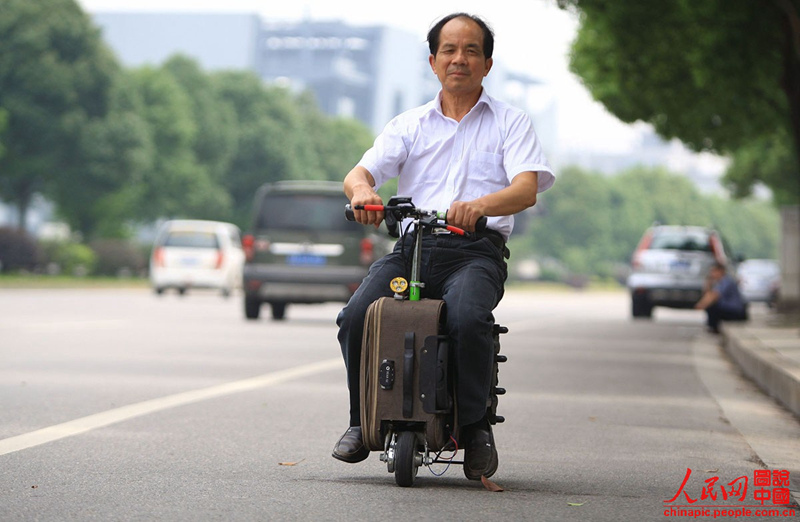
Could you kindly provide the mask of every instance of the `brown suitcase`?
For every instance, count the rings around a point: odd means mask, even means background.
[[[449,356],[446,336],[441,335],[445,306],[444,301],[428,299],[413,301],[385,297],[377,300],[367,310],[362,348],[360,397],[361,407],[361,421],[364,443],[372,452],[385,450],[386,436],[390,430],[395,431],[399,428],[423,430],[428,449],[435,451],[442,449],[447,442],[453,429],[453,396],[449,381]]]

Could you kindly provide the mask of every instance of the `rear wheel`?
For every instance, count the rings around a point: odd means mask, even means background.
[[[283,320],[285,317],[287,303],[283,302],[272,302],[271,305],[271,313],[273,320]]]
[[[247,319],[252,320],[258,319],[260,314],[261,303],[259,300],[247,297],[245,297],[244,303],[245,315]]]
[[[652,315],[653,305],[646,294],[632,294],[632,316],[635,318],[650,318]]]
[[[401,431],[397,437],[395,459],[395,475],[396,485],[403,487],[409,487],[413,485],[419,466],[417,456],[417,436],[415,432],[411,431]]]

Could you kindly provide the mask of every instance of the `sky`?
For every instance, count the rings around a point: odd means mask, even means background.
[[[558,140],[559,149],[581,149],[625,152],[637,141],[638,132],[615,119],[598,103],[593,101],[586,90],[568,69],[568,52],[578,24],[574,14],[558,9],[555,0],[495,1],[462,0],[456,1],[405,0],[394,5],[373,0],[292,0],[280,2],[264,0],[77,0],[86,11],[163,11],[254,12],[271,21],[340,20],[352,25],[386,25],[400,28],[418,36],[424,43],[428,29],[440,18],[450,13],[463,11],[481,16],[495,31],[495,60],[501,62],[509,69],[543,80],[549,86],[540,93],[543,97],[556,96],[559,102],[557,136],[541,137],[546,141]],[[541,100],[544,106],[548,100]]]

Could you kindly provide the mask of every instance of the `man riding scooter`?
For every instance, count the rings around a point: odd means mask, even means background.
[[[344,180],[344,190],[353,206],[383,204],[375,190],[390,178],[398,178],[398,193],[412,197],[418,207],[448,209],[447,223],[474,233],[468,238],[452,234],[424,233],[422,247],[428,260],[425,296],[446,301],[446,329],[455,357],[457,412],[462,435],[458,445],[465,448],[464,475],[473,480],[491,476],[498,468],[498,457],[486,410],[490,389],[494,351],[492,311],[503,297],[508,251],[505,245],[514,225],[513,214],[535,205],[537,195],[554,184],[554,175],[543,154],[529,117],[522,111],[488,96],[481,83],[491,70],[494,35],[481,18],[458,12],[440,20],[428,33],[430,67],[443,86],[434,101],[404,113],[392,120]],[[364,281],[338,317],[339,339],[346,366],[350,399],[350,426],[334,447],[333,457],[352,464],[366,459],[370,452],[364,447],[360,423],[359,373],[365,309],[379,297],[390,296],[389,281],[406,273],[402,244],[409,238],[400,238],[393,252],[374,263]],[[384,217],[382,212],[355,210],[355,219],[365,225],[379,225]],[[475,233],[475,222],[482,216],[488,216],[487,230]]]

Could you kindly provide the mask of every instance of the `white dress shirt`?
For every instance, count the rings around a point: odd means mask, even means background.
[[[398,195],[411,196],[417,208],[447,210],[454,201],[470,201],[506,188],[515,176],[526,171],[538,172],[538,193],[553,186],[555,177],[545,157],[529,116],[521,110],[490,97],[484,89],[478,102],[460,122],[445,116],[441,109],[441,93],[426,105],[404,112],[390,121],[358,164],[368,170],[375,180],[377,189],[390,178],[398,177]],[[514,216],[489,217],[488,228],[498,231],[507,240],[513,228]]]

